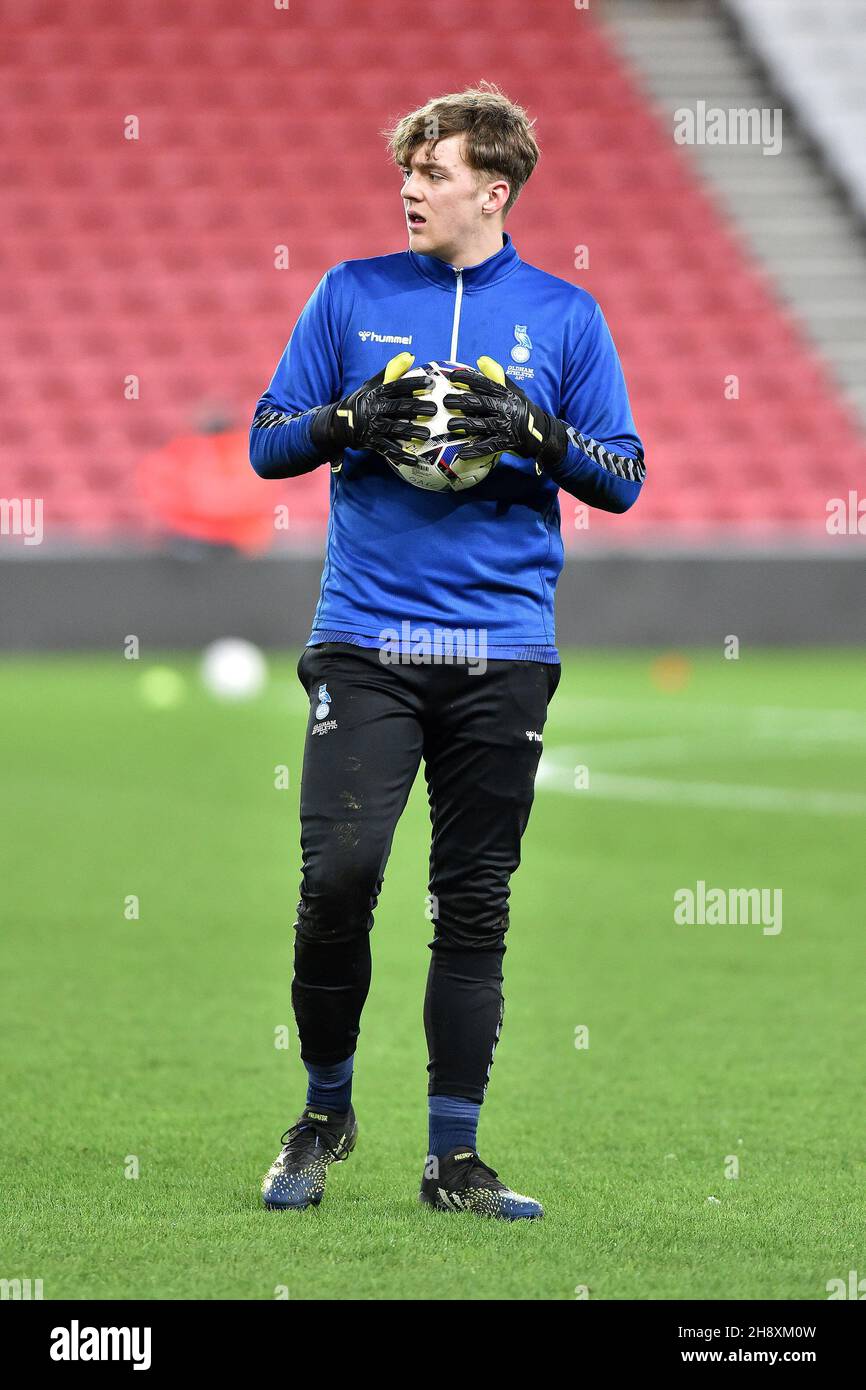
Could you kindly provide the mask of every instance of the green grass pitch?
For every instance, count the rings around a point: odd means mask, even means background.
[[[480,1153],[513,1185],[546,1203],[545,1221],[512,1225],[429,1212],[415,1202],[426,1142],[425,1059],[421,1012],[430,925],[425,916],[428,813],[421,779],[399,826],[374,932],[374,983],[362,1026],[355,1094],[361,1136],[351,1161],[333,1170],[320,1210],[272,1214],[259,1207],[259,1182],[304,1098],[289,997],[291,932],[299,875],[297,800],[306,701],[294,673],[296,654],[274,659],[268,690],[250,705],[220,705],[200,688],[191,658],[160,657],[184,682],[155,684],[167,707],[143,699],[150,662],[108,658],[7,659],[0,666],[0,708],[6,732],[3,1014],[6,1058],[1,1276],[42,1278],[45,1298],[529,1300],[618,1299],[825,1299],[828,1279],[866,1276],[866,1147],[863,1140],[866,672],[860,652],[743,652],[737,661],[703,651],[660,663],[653,652],[568,654],[546,729],[543,770],[512,896],[504,1027],[480,1130]],[[782,890],[783,930],[771,935],[759,925],[677,925],[674,892],[696,886]],[[275,787],[276,767],[289,767],[289,789]],[[138,919],[124,916],[128,895],[139,898]],[[589,786],[574,787],[578,767],[587,767]]]

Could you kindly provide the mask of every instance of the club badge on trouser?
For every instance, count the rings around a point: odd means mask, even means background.
[[[322,683],[319,687],[318,692],[318,704],[315,713],[316,720],[323,720],[329,713],[329,709],[332,698],[328,692],[326,683]]]

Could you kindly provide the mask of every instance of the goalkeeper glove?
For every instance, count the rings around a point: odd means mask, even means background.
[[[564,424],[534,404],[520,387],[507,378],[500,364],[490,357],[482,356],[477,361],[479,372],[467,367],[454,369],[449,380],[461,389],[444,397],[444,407],[459,414],[449,425],[449,437],[468,441],[459,450],[460,457],[466,459],[502,452],[509,452],[536,460],[538,473],[545,466],[554,466],[565,457],[568,441]]]
[[[432,377],[414,377],[409,380],[402,379],[415,360],[411,354],[401,353],[390,360],[385,368],[341,401],[320,407],[316,412],[310,426],[311,441],[326,457],[347,448],[373,450],[398,463],[416,462],[416,458],[401,447],[401,441],[422,441],[430,437],[430,429],[417,422],[417,417],[433,416],[437,409],[433,402],[416,399],[415,393],[431,390],[433,383]]]

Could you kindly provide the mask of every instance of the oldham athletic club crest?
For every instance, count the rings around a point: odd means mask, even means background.
[[[327,685],[324,683],[319,686],[318,695],[318,704],[316,710],[316,720],[324,719],[328,714],[332,696],[327,692]]]
[[[529,359],[532,347],[531,341],[528,335],[526,325],[514,325],[514,336],[517,341],[510,354],[513,361],[521,364],[526,363]]]

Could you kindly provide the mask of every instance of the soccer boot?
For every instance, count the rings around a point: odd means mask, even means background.
[[[439,1211],[468,1211],[505,1220],[538,1219],[543,1216],[543,1206],[533,1198],[514,1192],[498,1180],[497,1173],[482,1162],[475,1151],[458,1147],[437,1162],[435,1156],[428,1156],[419,1196],[419,1201]]]
[[[299,1209],[319,1205],[324,1192],[328,1168],[333,1163],[346,1160],[356,1143],[358,1129],[353,1108],[345,1114],[324,1111],[315,1106],[308,1105],[295,1125],[281,1136],[282,1150],[262,1180],[262,1201],[270,1210]]]

